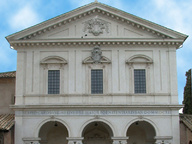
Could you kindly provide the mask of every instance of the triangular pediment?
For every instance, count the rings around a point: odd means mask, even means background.
[[[26,29],[22,31],[6,37],[10,43],[17,40],[22,41],[32,41],[39,40],[37,41],[50,40],[60,40],[71,39],[69,40],[76,39],[74,40],[96,39],[127,39],[179,39],[183,41],[185,40],[187,36],[183,34],[177,32],[148,21],[135,16],[117,9],[97,2],[94,2],[89,4],[69,12],[49,20],[34,26]]]

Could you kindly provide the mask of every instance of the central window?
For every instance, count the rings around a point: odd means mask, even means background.
[[[134,72],[134,81],[135,89],[135,93],[146,93],[146,78],[145,69],[135,69]]]
[[[60,70],[48,70],[48,94],[59,94],[60,92]]]
[[[91,93],[94,94],[103,94],[103,69],[92,69],[91,72]]]

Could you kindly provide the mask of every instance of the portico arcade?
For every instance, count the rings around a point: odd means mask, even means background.
[[[127,144],[125,143],[132,144],[154,144],[156,140],[155,137],[157,132],[156,131],[152,124],[147,120],[135,119],[129,122],[127,119],[127,125],[123,122],[119,121],[115,124],[112,122],[105,119],[97,118],[95,120],[95,118],[85,122],[80,126],[80,125],[74,129],[73,124],[68,124],[62,120],[56,119],[51,119],[43,121],[39,126],[39,129],[36,129],[36,134],[38,134],[39,135],[35,138],[36,137],[27,140],[30,142],[44,144],[98,144],[96,143],[105,144]],[[75,136],[73,131],[77,131],[75,132],[80,134]],[[73,119],[75,119],[78,121],[78,117]],[[126,129],[125,132],[123,132],[123,129]],[[120,136],[120,133],[125,134]],[[123,127],[122,123],[124,123],[125,124]]]

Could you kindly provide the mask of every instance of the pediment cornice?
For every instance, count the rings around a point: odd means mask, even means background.
[[[113,20],[126,24],[140,30],[141,31],[145,31],[154,35],[158,36],[159,38],[166,39],[173,39],[178,38],[183,39],[183,42],[187,36],[183,34],[177,32],[166,28],[156,24],[140,18],[130,14],[117,9],[100,3],[92,3],[74,10],[54,18],[27,29],[9,36],[5,38],[7,38],[10,43],[12,40],[16,40],[23,41],[32,39],[37,36],[45,34],[45,33],[56,29],[64,25],[68,24],[73,23],[79,19],[81,19],[89,15],[95,15],[95,14],[100,16],[102,15],[108,17]]]
[[[55,23],[49,26],[45,27],[44,28],[37,31],[31,33],[25,36],[20,38],[20,40],[23,40],[32,39],[32,38],[37,36],[38,35],[42,35],[46,33],[47,32],[51,31],[60,27],[67,24],[73,23],[79,19],[81,19],[89,15],[93,15],[93,14],[106,16],[112,19],[121,23],[126,23],[124,24],[130,25],[135,28],[143,31],[146,31],[151,34],[155,35],[164,39],[174,38],[172,37],[174,36],[170,36],[161,32],[158,30],[153,29],[146,25],[141,24],[141,22],[136,22],[135,20],[131,20],[117,14],[111,13],[113,12],[108,12],[98,7],[96,7],[90,10],[74,16],[66,18],[63,20]]]

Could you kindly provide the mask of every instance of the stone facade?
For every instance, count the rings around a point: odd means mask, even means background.
[[[16,103],[12,107],[15,111],[15,144],[27,143],[44,144],[62,143],[67,144],[93,144],[97,143],[108,144],[118,144],[122,143],[135,144],[141,143],[150,144],[154,143],[179,144],[179,118],[178,111],[181,107],[178,103],[176,63],[176,51],[183,43],[187,36],[134,16],[124,12],[100,3],[95,2],[37,25],[7,37],[10,44],[17,52],[18,56],[17,67],[16,92]],[[137,70],[142,73],[143,83],[142,85],[136,81],[136,77],[140,78],[135,74]],[[57,84],[55,88],[51,89],[53,82]],[[144,87],[138,88],[139,92],[135,91],[138,85]],[[93,84],[95,81],[99,83],[99,86]],[[97,91],[94,91],[94,85]]]

